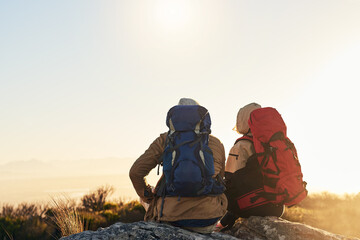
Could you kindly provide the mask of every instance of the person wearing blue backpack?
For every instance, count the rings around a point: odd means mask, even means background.
[[[160,135],[134,163],[129,172],[130,178],[137,193],[142,201],[149,205],[143,220],[161,222],[201,233],[211,233],[219,219],[225,214],[227,207],[227,199],[224,193],[225,188],[222,181],[225,167],[225,154],[223,145],[220,140],[210,134],[211,119],[207,109],[199,105],[194,99],[182,98],[179,103],[168,111],[166,121],[169,131]],[[161,165],[162,165],[162,175],[155,188],[147,184],[145,178],[152,169]]]

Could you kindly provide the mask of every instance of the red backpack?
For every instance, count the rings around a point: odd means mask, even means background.
[[[303,176],[298,158],[296,149],[294,145],[286,135],[286,126],[281,116],[275,108],[260,108],[253,111],[250,115],[248,122],[251,132],[253,136],[244,136],[237,140],[248,140],[253,142],[256,153],[254,155],[259,165],[263,182],[261,187],[236,198],[240,209],[247,209],[268,203],[281,204],[292,206],[302,201],[307,195],[306,184],[303,180]]]

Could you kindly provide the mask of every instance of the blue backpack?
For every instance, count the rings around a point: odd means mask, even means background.
[[[201,106],[195,105],[178,105],[169,110],[167,116],[166,123],[169,129],[164,152],[160,161],[163,165],[164,180],[163,188],[160,194],[164,197],[165,196],[194,197],[206,195],[217,195],[223,193],[225,189],[221,179],[217,180],[211,177],[214,175],[214,161],[212,152],[208,145],[211,122],[209,114],[207,109]]]

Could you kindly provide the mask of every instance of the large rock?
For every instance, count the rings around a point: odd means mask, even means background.
[[[238,238],[222,233],[214,233],[210,235],[205,235],[192,232],[165,224],[156,223],[152,222],[143,222],[129,223],[127,224],[119,222],[107,228],[101,228],[96,231],[86,231],[66,237],[61,238],[61,240],[89,240],[87,239],[96,240],[128,240],[126,239],[147,240],[159,239],[168,240],[172,239],[181,240],[194,240],[217,239],[231,240],[235,240]]]
[[[191,240],[214,239],[218,239],[231,240],[235,239],[252,240],[307,240],[341,240],[345,239],[360,240],[360,239],[347,237],[331,233],[302,224],[290,222],[276,217],[250,217],[249,219],[245,219],[236,223],[232,229],[222,233],[213,233],[208,235],[204,235],[192,232],[165,224],[151,222],[121,223],[117,223],[107,228],[101,228],[96,231],[86,231],[66,237],[61,238],[61,240],[83,240],[87,239],[98,240],[139,239],[143,240],[152,239],[168,239]]]
[[[354,240],[359,238],[347,237],[335,234],[322,230],[304,224],[291,222],[280,218],[274,217],[250,217],[250,218],[239,221],[233,226],[233,228],[224,232],[240,239],[247,240],[260,239],[283,240],[339,240],[350,239]]]

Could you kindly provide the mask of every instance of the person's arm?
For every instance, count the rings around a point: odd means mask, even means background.
[[[254,152],[253,148],[253,144],[250,141],[242,140],[236,143],[231,149],[229,153],[229,155],[226,162],[225,171],[231,173],[233,173],[240,169],[244,168],[246,165],[248,159]]]
[[[226,162],[225,173],[225,181],[226,191],[225,193],[227,197],[228,201],[228,211],[234,215],[238,208],[236,199],[239,196],[238,189],[243,180],[238,178],[240,176],[234,173],[245,167],[248,159],[254,152],[252,142],[243,140],[245,141],[238,141],[231,149],[228,157]]]
[[[129,175],[133,185],[137,193],[142,200],[149,203],[153,197],[151,186],[147,184],[145,178],[153,168],[157,166],[159,159],[163,153],[166,137],[166,133],[159,136],[139,158],[135,161],[130,170]]]
[[[224,147],[220,140],[215,137],[211,135],[209,137],[209,146],[213,153],[214,163],[214,168],[215,172],[214,176],[215,178],[218,174],[222,178],[224,177],[225,163],[225,154]]]
[[[227,197],[228,201],[228,211],[232,211],[232,210],[236,209],[237,204],[236,199],[237,195],[237,187],[238,183],[236,180],[234,181],[231,179],[235,176],[234,173],[237,169],[238,170],[239,161],[244,161],[241,159],[239,159],[239,154],[238,145],[236,144],[230,149],[228,157],[226,161],[225,172],[225,185],[226,189],[225,193]],[[228,224],[228,223],[224,225],[224,226]]]

